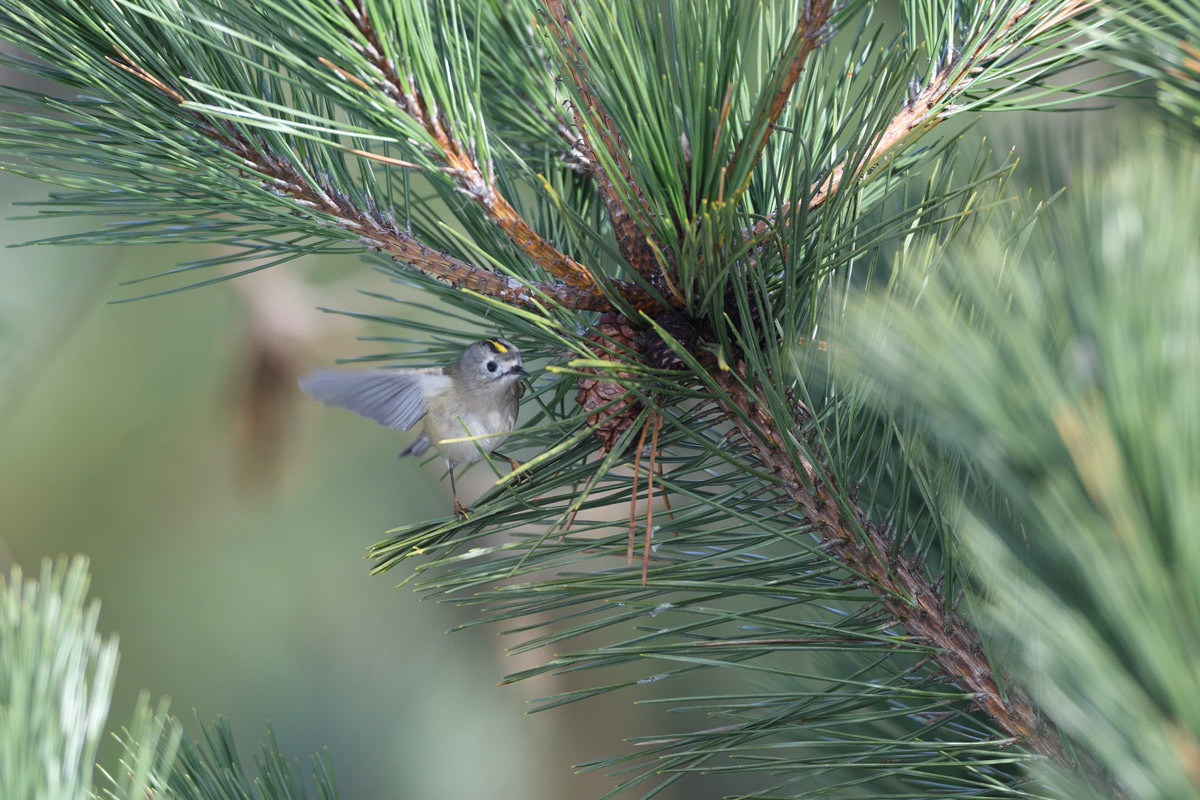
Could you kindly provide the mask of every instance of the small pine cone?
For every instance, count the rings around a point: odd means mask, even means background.
[[[658,333],[654,328],[642,332],[640,340],[641,349],[651,367],[662,369],[682,369],[686,366],[684,362]],[[689,351],[695,350],[698,337],[690,322],[678,313],[665,313],[654,321],[667,333]]]
[[[579,389],[576,400],[589,414],[587,423],[597,426],[594,434],[606,452],[611,450],[641,411],[641,404],[622,385],[601,379],[580,377],[577,381]],[[593,357],[618,364],[622,363],[606,350],[623,348],[633,353],[641,353],[639,333],[629,320],[618,313],[612,312],[603,315],[597,322],[597,331],[585,337],[592,344]],[[599,376],[612,374],[601,369],[585,369],[582,371]],[[617,376],[624,378],[633,377],[629,372],[616,372]]]
[[[751,291],[748,297],[749,305],[749,320],[744,319],[732,287],[726,289],[724,300],[724,310],[727,316],[742,330],[746,330],[748,321],[753,330],[762,331],[764,327],[764,319],[767,315],[761,305],[758,294]]]

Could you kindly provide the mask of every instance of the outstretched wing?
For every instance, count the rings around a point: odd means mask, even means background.
[[[317,370],[299,380],[300,388],[310,396],[326,405],[343,408],[395,429],[410,429],[426,414],[425,393],[438,393],[449,380],[440,369],[426,370],[364,371],[336,370]]]

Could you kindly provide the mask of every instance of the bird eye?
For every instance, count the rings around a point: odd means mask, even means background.
[[[497,365],[495,361],[487,361],[486,367],[489,372],[495,372],[497,368]]]

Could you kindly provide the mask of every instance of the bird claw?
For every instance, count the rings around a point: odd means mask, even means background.
[[[512,471],[515,472],[522,466],[522,462],[501,453],[493,450],[492,454],[495,458],[502,459],[508,462]],[[527,483],[532,480],[532,476],[527,473],[522,473],[512,480],[514,485],[521,485]]]
[[[518,486],[531,483],[534,477],[529,472],[525,472],[518,475],[512,479],[513,484]],[[509,458],[513,471],[516,471],[521,465],[521,463]]]
[[[466,521],[471,510],[470,508],[463,506],[459,500],[455,497],[454,504],[455,515],[460,522]]]

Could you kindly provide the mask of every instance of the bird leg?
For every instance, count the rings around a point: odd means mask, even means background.
[[[491,455],[496,458],[508,461],[512,469],[515,470],[520,467],[522,462],[520,462],[496,450],[492,450]]]
[[[498,459],[508,461],[512,470],[515,471],[522,466],[522,463],[506,455],[494,450],[490,455]],[[516,484],[523,483],[532,480],[531,475],[524,474],[515,479]]]
[[[454,500],[454,507],[455,513],[460,522],[466,520],[470,509],[461,504],[457,496],[454,477],[453,465],[448,462],[447,464]]]

